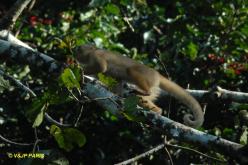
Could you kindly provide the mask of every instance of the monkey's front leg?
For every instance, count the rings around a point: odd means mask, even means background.
[[[145,96],[140,96],[140,101],[139,102],[140,106],[145,107],[143,108],[148,108],[148,109],[153,111],[161,115],[162,113],[162,109],[154,104],[151,100],[145,98]]]

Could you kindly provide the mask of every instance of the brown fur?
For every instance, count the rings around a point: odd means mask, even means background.
[[[137,62],[127,57],[125,57],[117,53],[114,53],[106,50],[98,49],[96,47],[89,45],[80,46],[76,52],[77,60],[81,63],[86,65],[85,70],[85,74],[96,74],[101,72],[118,80],[126,81],[136,85],[140,94],[141,100],[140,104],[145,107],[154,111],[161,114],[162,110],[152,102],[159,96],[160,88],[166,91],[180,101],[189,107],[193,111],[193,116],[190,114],[185,114],[184,119],[185,124],[194,127],[198,127],[202,125],[204,117],[201,107],[197,101],[189,94],[182,88],[173,82],[160,75],[157,71],[144,65]]]

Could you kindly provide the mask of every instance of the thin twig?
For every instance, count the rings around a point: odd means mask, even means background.
[[[222,160],[208,155],[196,150],[189,148],[181,146],[170,144],[166,143],[165,145],[171,147],[179,148],[182,149],[191,151],[203,156],[210,159],[217,160],[215,161],[224,162],[222,163],[228,162],[226,160]]]
[[[59,122],[52,118],[49,114],[45,113],[45,117],[47,121],[51,123],[57,125],[55,126],[64,127],[70,127],[73,125],[69,124],[63,124]]]
[[[77,127],[80,119],[82,115],[84,107],[82,103],[81,109],[80,107],[80,112],[74,125],[76,127]]]
[[[37,97],[37,95],[28,87],[21,83],[21,81],[17,80],[11,76],[5,73],[0,69],[0,74],[12,81],[18,86],[25,91],[26,91],[32,95],[33,97]],[[65,127],[70,127],[73,125],[67,124],[62,124],[59,122],[53,119],[49,114],[45,113],[45,118],[50,122],[58,126]]]
[[[133,158],[127,160],[116,164],[114,165],[125,165],[135,162],[140,159],[148,156],[149,155],[154,153],[158,151],[164,147],[166,146],[178,148],[191,151],[201,155],[207,158],[215,160],[221,162],[226,163],[224,162],[228,162],[225,160],[221,160],[217,158],[213,157],[203,153],[190,148],[185,147],[176,145],[171,145],[173,144],[164,143],[166,144],[161,144],[154,148]],[[172,162],[172,158],[169,156],[170,161]],[[167,149],[167,153],[170,153],[168,151]],[[169,155],[171,154],[167,154]]]
[[[171,165],[174,165],[171,155],[166,146],[164,146],[164,148],[168,156],[171,163]]]
[[[161,144],[152,149],[139,155],[125,161],[115,164],[116,165],[125,165],[135,162],[140,159],[148,156],[151,154],[152,154],[164,148],[165,144]]]
[[[21,14],[25,8],[30,2],[32,0],[17,0],[16,2],[10,9],[7,13],[0,21],[0,28],[3,29],[12,29],[16,21]]]
[[[34,97],[38,96],[29,88],[23,84],[18,80],[7,74],[1,69],[0,70],[0,74],[8,79],[12,81],[19,87],[25,91],[26,91],[32,95]]]
[[[125,15],[125,17],[123,17],[123,19],[128,25],[132,32],[134,32],[135,31],[129,20],[129,17],[128,19]]]
[[[166,68],[164,63],[155,53],[155,56],[159,62],[162,66],[164,71],[166,74],[169,80],[170,78],[170,77],[169,73]],[[157,51],[158,55],[161,55],[161,51],[160,53],[159,49],[156,49],[156,53]]]
[[[163,35],[163,32],[155,25],[153,25],[153,28],[158,34]]]
[[[11,144],[23,146],[29,146],[34,144],[32,143],[21,143],[15,142],[4,137],[0,134],[0,139],[5,142]]]
[[[38,138],[37,132],[37,128],[34,128],[35,139],[36,139],[34,144],[32,152],[34,153],[36,149],[37,147],[39,151],[38,143],[42,141]]]
[[[68,89],[69,92],[73,99],[74,99],[78,102],[81,102],[73,93],[72,91]]]
[[[21,21],[21,22],[17,30],[16,31],[15,36],[16,38],[19,34],[24,24],[24,21]],[[27,13],[29,13],[32,9],[34,5],[36,2],[36,0],[32,0],[34,1],[30,2],[30,4],[27,10]]]

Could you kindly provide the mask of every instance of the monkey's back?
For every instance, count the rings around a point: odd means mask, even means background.
[[[107,70],[105,74],[116,78],[122,80],[128,80],[126,81],[132,82],[132,79],[130,79],[130,75],[127,74],[128,69],[134,69],[138,71],[136,72],[140,72],[140,74],[149,76],[151,80],[157,79],[156,76],[158,76],[158,72],[157,71],[134,60],[128,57],[126,57],[118,53],[114,53],[106,50],[96,50],[98,51],[97,53],[105,59],[107,63]]]

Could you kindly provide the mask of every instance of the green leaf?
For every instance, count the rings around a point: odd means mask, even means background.
[[[61,75],[61,78],[62,82],[65,86],[66,87],[69,89],[76,88],[80,88],[80,84],[77,78],[74,74],[72,70],[68,68],[66,68]]]
[[[245,25],[242,29],[241,27],[241,31],[244,35],[248,36],[248,25]]]
[[[241,137],[240,138],[240,143],[244,145],[247,145],[248,137],[248,130],[246,127],[242,133]]]
[[[66,42],[65,42],[62,40],[61,40],[58,46],[60,49],[64,49],[68,47],[67,46]]]
[[[81,147],[86,143],[86,139],[85,135],[76,129],[74,128],[66,128],[62,129],[57,126],[53,125],[52,125],[50,129],[50,135],[51,133],[54,137],[56,141],[60,148],[64,149],[69,152],[70,151],[74,148],[74,145],[78,145],[76,146]]]
[[[85,135],[78,130],[74,128],[65,128],[64,131],[65,136],[69,139],[71,143],[76,144],[80,147],[84,146],[85,142],[86,144],[86,139]]]
[[[124,108],[125,112],[133,113],[131,112],[138,110],[137,107],[137,106],[139,102],[139,98],[136,96],[132,96],[127,98],[124,100]]]
[[[198,50],[198,46],[192,42],[191,42],[187,45],[185,53],[187,54],[185,55],[189,55],[190,59],[193,60],[197,57]]]
[[[109,76],[107,76],[101,73],[100,74],[99,72],[98,77],[99,80],[110,88],[114,87],[118,82],[117,81],[117,80]]]
[[[224,70],[227,77],[234,79],[236,77],[235,70],[231,68],[227,68]]]
[[[71,100],[66,94],[67,93],[57,90],[50,89],[46,91],[43,95],[41,99],[41,101],[42,99],[44,103],[45,102],[49,103],[49,105],[53,105],[66,103],[67,102]]]
[[[214,135],[217,136],[221,136],[221,131],[218,127],[214,127],[213,130]]]
[[[39,113],[36,117],[36,118],[32,126],[34,129],[34,127],[38,127],[42,122],[44,118],[44,114],[47,107],[47,106],[48,105],[44,104]]]
[[[81,76],[81,72],[82,72],[81,68],[75,65],[75,66],[71,68],[71,69],[73,73],[76,78],[77,81],[80,82],[82,78]]]
[[[60,128],[59,127],[55,125],[51,125],[50,129],[50,133],[51,135],[60,134],[62,132]]]
[[[124,6],[128,6],[126,5],[130,4],[130,0],[120,0],[120,4]]]
[[[120,13],[120,9],[118,8],[119,7],[113,4],[108,4],[105,8],[105,9],[107,12],[107,13],[115,15],[119,15]]]
[[[60,148],[64,149],[69,152],[70,151],[73,149],[73,145],[69,142],[67,142],[63,133],[62,129],[57,126],[53,125],[52,125],[50,129],[50,135],[51,133],[54,137],[56,141]]]
[[[96,12],[96,10],[91,10],[89,11],[84,13],[80,13],[80,20],[83,21],[87,20],[94,16]]]
[[[0,92],[1,92],[6,89],[9,89],[10,87],[9,81],[4,79],[3,76],[0,76]]]
[[[234,134],[234,130],[230,128],[225,128],[223,131],[223,135],[222,133],[223,137],[226,137],[231,138]]]
[[[142,121],[144,120],[143,117],[137,117],[136,113],[141,109],[139,109],[137,108],[137,104],[138,106],[140,99],[139,101],[139,97],[135,96],[133,96],[126,98],[124,101],[124,115],[128,120],[135,121]]]
[[[32,103],[30,107],[29,106],[25,112],[26,117],[32,122],[34,122],[37,118],[37,117],[41,112],[41,110],[46,103],[45,101],[37,98],[35,98]]]

